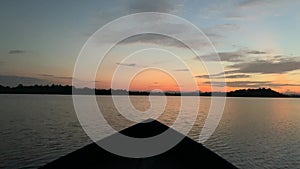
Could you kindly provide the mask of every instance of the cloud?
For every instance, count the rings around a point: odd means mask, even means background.
[[[275,15],[273,14],[280,15],[281,11],[285,11],[283,10],[290,6],[299,4],[299,1],[297,0],[290,0],[286,1],[280,0],[245,0],[238,3],[237,7],[238,15],[242,18],[247,19],[248,18],[256,19],[260,19],[264,17],[271,16]]]
[[[0,85],[5,86],[12,86],[10,87],[16,86],[20,84],[27,85],[33,85],[37,84],[42,85],[49,84],[50,82],[46,80],[32,77],[13,76],[8,76],[0,75]]]
[[[239,62],[244,61],[244,59],[246,55],[247,51],[239,50],[238,51],[224,52],[219,52],[218,54],[221,60],[221,61],[230,62]],[[212,54],[208,54],[200,56],[200,58],[198,57],[194,58],[197,59],[205,61],[219,61],[219,59],[215,53],[210,53]]]
[[[264,7],[273,4],[271,3],[276,3],[279,1],[277,0],[243,0],[245,1],[240,2],[238,6],[244,8],[260,7]]]
[[[206,75],[201,75],[195,76],[196,78],[211,79],[220,79],[225,78],[219,74],[214,74],[216,75],[210,75],[212,76]],[[244,78],[248,78],[252,77],[250,75],[242,74],[236,74],[238,75],[233,75],[225,76],[226,79],[233,79]]]
[[[242,81],[226,82],[227,83],[222,82],[218,82],[212,81],[214,82],[208,81],[203,83],[206,84],[211,84],[209,85],[224,87],[222,86],[233,87],[260,87],[265,85],[272,82],[268,81]]]
[[[240,51],[237,51],[233,52],[222,52],[218,53],[219,57],[220,57],[221,61],[234,62],[239,62],[244,60],[243,57],[245,57],[244,54],[244,52]],[[206,56],[203,57],[212,57],[208,55]]]
[[[129,32],[134,31],[131,29],[132,25],[136,25],[136,27],[142,30],[144,29],[151,30],[154,32],[168,32],[172,37],[169,37],[164,35],[152,33],[145,33],[137,35],[132,36],[123,40],[118,43],[118,45],[123,45],[140,44],[142,43],[147,44],[151,44],[163,46],[177,47],[182,48],[188,47],[178,39],[171,38],[174,37],[179,37],[183,38],[182,40],[190,44],[192,48],[199,48],[199,46],[203,47],[211,47],[211,43],[207,39],[205,36],[199,36],[199,31],[193,27],[182,22],[178,23],[173,22],[169,20],[166,16],[160,16],[160,18],[154,17],[156,18],[148,18],[147,22],[142,19],[140,20],[136,19],[125,22],[121,24],[122,30],[118,27],[112,28],[109,30],[110,32],[103,36],[93,36],[96,41],[101,39],[102,43],[113,43],[112,39],[116,38],[119,34],[123,34],[125,32]],[[136,32],[131,32],[134,33]]]
[[[167,21],[169,20],[163,20],[162,18],[162,20],[158,22],[157,20],[150,21],[146,21],[148,22],[142,24],[138,23],[140,25],[141,29],[148,28],[152,29],[154,32],[156,31],[160,32],[162,30],[166,31],[171,35],[173,35],[173,37],[166,36],[161,34],[150,33],[146,33],[133,36],[123,40],[119,44],[123,45],[134,44],[138,44],[142,43],[147,44],[151,44],[165,46],[183,48],[187,48],[186,44],[185,44],[178,39],[172,38],[175,37],[179,37],[176,35],[180,35],[181,38],[184,33],[184,38],[183,40],[190,44],[192,48],[206,47],[211,46],[211,43],[207,40],[205,36],[201,36],[201,34],[199,38],[199,32],[195,29],[191,27],[188,25],[180,23],[171,23]],[[111,37],[98,37],[103,39],[104,38],[111,39]],[[220,36],[216,34],[215,34],[212,36]],[[132,24],[136,24],[137,23],[132,23]]]
[[[135,13],[138,12],[158,12],[171,13],[175,13],[179,11],[182,7],[182,5],[181,1],[175,0],[150,0],[152,1],[146,0],[130,0],[128,4],[129,4],[128,7],[130,10],[130,11]]]
[[[252,73],[271,74],[279,74],[288,72],[300,69],[300,61],[295,59],[296,58],[280,58],[276,60],[256,60],[251,62],[245,63],[238,63],[227,67],[229,68],[236,69],[234,70],[229,71],[226,73]]]
[[[243,59],[247,55],[241,55],[240,59],[236,59],[240,55],[234,53],[231,55],[227,54],[223,56],[221,52],[221,60],[223,61],[232,62],[235,64],[226,67],[230,69],[232,69],[226,71],[211,75],[210,74],[211,78],[218,78],[218,77],[223,75],[224,73],[228,75],[227,78],[246,78],[251,75],[246,75],[249,74],[280,74],[296,70],[300,70],[300,62],[299,57],[288,57],[279,55],[273,56],[269,56],[266,60],[258,59],[251,61],[247,61]],[[210,55],[206,55],[202,57],[205,58],[205,61],[217,61],[216,57],[214,57],[210,58]],[[249,53],[255,54],[259,55],[267,52],[259,51],[249,51],[245,53]],[[199,75],[198,78],[209,78],[209,76],[207,75]],[[230,75],[233,74],[238,74],[241,73],[245,75]],[[239,63],[234,63],[236,62],[241,62]]]
[[[218,52],[218,54],[220,58],[221,61],[228,62],[234,62],[232,63],[240,62],[244,62],[247,60],[249,60],[249,56],[265,55],[270,53],[266,51],[253,50],[247,49],[240,49],[235,51]],[[198,57],[193,58],[196,60],[210,61],[213,62],[219,61],[219,59],[215,53],[211,53],[209,54],[201,55],[200,58]],[[275,57],[272,58],[276,59]]]
[[[174,69],[174,71],[182,72],[185,71],[191,71],[188,69]]]
[[[36,75],[48,78],[63,79],[67,80],[71,80],[74,78],[70,76],[58,76],[50,74],[38,74]]]
[[[49,74],[38,74],[38,76],[44,77],[48,79],[60,80],[67,80],[67,82],[72,83],[71,82],[73,79],[78,81],[87,82],[92,82],[90,81],[86,81],[74,78],[71,76],[60,76]],[[100,81],[96,81],[94,82],[98,82]],[[63,81],[65,82],[66,82],[66,81]]]
[[[150,0],[152,1],[146,0],[118,0],[117,3],[112,1],[112,3],[104,3],[102,8],[97,14],[93,16],[92,21],[93,19],[93,29],[83,34],[85,36],[91,36],[93,32],[105,24],[118,18],[126,15],[131,14],[143,12],[156,12],[169,13],[176,14],[181,11],[184,6],[183,3],[185,2],[178,0]],[[145,22],[144,20],[139,24],[141,25],[149,23],[149,21]],[[122,29],[126,29],[126,25],[125,24],[122,28]],[[120,28],[115,29],[120,31]],[[133,23],[129,23],[127,24],[131,24]],[[151,25],[151,20],[150,23]]]
[[[250,75],[242,74],[238,75],[230,75],[225,77],[228,78],[232,78],[230,79],[237,78],[247,78],[252,77]]]
[[[122,66],[135,67],[138,65],[134,63],[115,63],[118,65]]]
[[[15,50],[9,50],[8,54],[22,54],[27,53],[27,51],[18,49],[13,49]]]
[[[120,42],[120,44],[133,44],[137,43],[152,44],[168,46],[181,47],[186,47],[183,43],[177,40],[167,36],[150,33],[146,33],[148,34],[138,35],[136,35],[126,39]]]
[[[204,31],[205,35],[211,39],[219,39],[224,37],[224,36],[218,33],[213,32],[209,31]]]
[[[213,76],[205,75],[198,75],[194,77],[197,78],[201,78],[205,79],[216,78],[220,78],[215,76],[211,75]]]
[[[290,0],[286,1],[282,0],[243,0],[239,1],[220,1],[217,3],[212,3],[205,8],[202,15],[207,19],[223,18],[229,20],[240,21],[244,22],[253,20],[262,19],[269,16],[274,16],[274,14],[278,15],[288,7],[292,5],[299,4],[299,0]]]
[[[257,54],[255,55],[264,54],[268,54],[268,52],[262,51],[253,50],[251,51],[247,51],[248,54]]]
[[[269,8],[267,9],[281,8],[285,6],[288,6],[300,2],[297,0],[291,0],[287,1],[279,0],[245,0],[238,3],[238,7],[242,8],[243,9],[259,9],[263,8],[264,9]]]
[[[300,84],[290,84],[286,83],[282,84],[283,83],[277,83],[270,81],[234,81],[232,82],[226,82],[226,85],[228,87],[248,88],[252,88],[269,87],[275,87],[292,86],[300,86]],[[225,83],[223,82],[214,82],[206,81],[208,82],[204,82],[204,84],[209,84],[214,86],[218,86],[222,87],[225,86]]]

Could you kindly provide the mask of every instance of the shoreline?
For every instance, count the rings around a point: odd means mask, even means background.
[[[151,95],[154,96],[172,96],[176,97],[180,96],[189,97],[216,97],[241,98],[300,98],[300,96],[286,96],[280,97],[262,96],[228,96],[212,95],[214,96],[208,95]],[[74,95],[85,96],[94,96],[93,94],[73,94],[55,93],[0,93],[0,95],[41,95],[58,96],[70,96]],[[95,96],[150,96],[150,95],[142,95],[128,94],[130,95],[120,94],[111,95],[105,94],[95,94]]]

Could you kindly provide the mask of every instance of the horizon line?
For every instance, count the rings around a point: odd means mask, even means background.
[[[287,93],[289,92],[282,93],[275,90],[269,87],[248,88],[241,88],[234,90],[224,92],[218,91],[203,91],[199,90],[189,91],[176,91],[168,90],[154,91],[154,92],[150,90],[132,90],[122,89],[104,88],[100,88],[82,87],[78,87],[66,84],[39,84],[29,85],[19,84],[16,86],[5,86],[1,84],[0,83],[0,87],[4,87],[15,88],[22,86],[23,87],[31,87],[40,86],[44,87],[48,86],[49,87],[54,86],[69,87],[73,87],[76,89],[81,89],[100,90],[111,90],[131,92],[139,92],[158,93],[195,93],[199,92],[200,93],[226,93],[233,92],[241,90],[253,90],[264,89],[268,90],[268,89],[272,90],[281,94],[294,95],[299,95],[300,93],[295,93],[297,92],[291,93]]]

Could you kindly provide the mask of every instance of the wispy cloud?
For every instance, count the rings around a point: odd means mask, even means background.
[[[274,13],[278,14],[285,8],[292,5],[299,4],[299,1],[295,0],[290,0],[286,1],[280,0],[244,0],[240,1],[221,1],[217,3],[213,3],[210,5],[208,5],[204,11],[203,15],[205,19],[214,18],[222,18],[227,20],[242,21],[247,21],[261,19],[267,17],[271,15],[274,15]]]
[[[296,0],[291,0],[287,1],[279,0],[245,0],[238,3],[238,7],[242,8],[253,9],[253,8],[260,9],[262,8],[267,9],[271,9],[278,8],[295,4],[296,3],[300,1]]]
[[[201,75],[195,76],[196,78],[211,79],[220,79],[225,78],[219,74],[214,74],[216,75],[210,75],[212,76],[206,75]],[[245,74],[237,74],[235,75],[229,75],[224,77],[227,79],[234,79],[245,78],[249,78],[252,76]]]
[[[249,57],[252,56],[256,57],[259,56],[265,56],[271,54],[267,51],[257,50],[253,50],[245,48],[243,49],[236,50],[234,51],[230,51],[218,52],[217,55],[218,53],[219,59],[216,54],[216,53],[212,53],[199,56],[201,57],[196,57],[193,59],[198,60],[209,61],[214,62],[219,61],[235,63],[240,62],[249,62]],[[272,57],[275,58],[276,56]],[[280,57],[279,55],[278,57]]]
[[[150,33],[146,33],[129,37],[120,42],[119,45],[146,44],[152,44],[162,46],[175,47],[186,48],[187,46],[179,40],[187,42],[192,48],[206,47],[211,46],[211,43],[207,40],[205,36],[199,37],[199,31],[188,25],[182,22],[176,23],[171,21],[165,16],[159,16],[161,17],[147,18],[147,22],[139,20],[132,20],[123,24],[122,29],[119,29],[119,27],[113,28],[111,30],[111,34],[105,35],[100,37],[94,36],[95,40],[99,39],[103,42],[108,43],[112,43],[113,36],[118,36],[120,33],[133,31],[131,29],[131,25],[136,25],[140,30],[147,29],[151,30],[154,32],[161,32],[161,30],[167,31],[169,35],[173,35],[173,37],[182,37],[185,39],[177,39],[159,34]],[[181,35],[184,34],[184,37]]]
[[[240,2],[238,6],[244,8],[260,7],[264,7],[268,5],[272,5],[270,4],[275,3],[281,2],[277,0],[243,0],[245,1]]]
[[[227,78],[247,78],[252,74],[280,74],[298,70],[300,70],[300,62],[299,57],[292,57],[277,55],[272,57],[270,55],[267,59],[245,60],[242,59],[238,61],[236,60],[231,60],[235,58],[234,56],[232,59],[228,59],[226,60],[231,62],[234,64],[227,66],[227,71],[214,74],[210,75],[210,78],[217,78],[225,74],[227,75]],[[250,51],[250,53],[252,53],[256,55],[260,55],[266,52],[258,51]],[[209,76],[207,75],[199,75],[198,78],[209,78]],[[211,59],[207,61],[216,61]],[[242,74],[241,76],[236,74]],[[220,60],[224,60],[224,58]],[[238,56],[237,54],[236,57]],[[246,57],[241,57],[244,58]]]
[[[290,0],[286,1],[280,0],[245,0],[238,3],[237,8],[238,14],[236,15],[241,17],[239,18],[248,19],[250,18],[255,19],[259,19],[270,16],[270,15],[274,15],[274,13],[279,14],[284,9],[289,6],[299,4],[299,1],[297,0]]]
[[[165,22],[162,20],[158,25],[156,20],[152,21],[149,21],[145,24],[143,24],[147,27],[153,27],[153,30],[158,30],[167,28],[169,33],[174,35],[183,33],[186,35],[185,39],[188,43],[192,45],[192,47],[195,46],[200,47],[198,46],[206,47],[211,45],[203,36],[203,40],[195,39],[195,35],[199,35],[199,32],[195,32],[195,30],[188,26],[184,24]],[[138,43],[153,44],[167,46],[183,48],[187,47],[185,44],[178,40],[167,36],[150,33],[147,34],[139,35],[138,35],[128,38],[120,43],[121,44],[133,44]],[[239,29],[239,26],[236,24],[232,24],[226,23],[228,24],[222,24],[218,25],[208,28],[204,29],[204,32],[208,37],[213,38],[220,38],[224,37],[224,32],[227,33],[231,31],[233,32]],[[219,42],[215,41],[214,43],[215,45]]]
[[[181,1],[175,0],[150,0],[152,1],[146,0],[130,0],[128,4],[128,7],[130,11],[135,13],[138,12],[160,12],[171,13],[175,13],[179,11],[182,7],[183,5]]]
[[[49,74],[39,74],[37,75],[43,77],[47,78],[62,79],[68,80],[72,80],[74,78],[71,76],[60,76]]]
[[[132,68],[136,67],[137,68],[143,68],[147,67],[147,66],[135,63],[121,63],[117,62],[116,64],[120,66],[132,67]]]
[[[191,71],[188,69],[174,69],[174,71],[182,72],[187,71]]]
[[[230,62],[241,62],[245,61],[248,56],[253,55],[257,55],[266,54],[269,52],[253,50],[245,49],[241,49],[239,50],[233,51],[219,52],[218,55],[219,56],[221,61]],[[203,55],[199,57],[195,57],[194,59],[199,59],[205,61],[219,61],[219,59],[215,53],[211,53],[209,54]]]
[[[230,87],[247,88],[251,88],[268,87],[275,87],[292,86],[300,86],[300,84],[294,84],[282,83],[278,83],[271,81],[239,81],[225,82],[227,83],[221,82],[216,82],[206,81],[208,82],[204,82],[204,84],[207,84],[215,86],[221,86],[221,87],[225,86]]]
[[[288,72],[300,69],[300,61],[295,58],[291,58],[287,57],[285,58],[281,58],[274,61],[275,60],[256,60],[251,62],[239,63],[228,66],[228,68],[235,69],[235,70],[228,71],[227,73],[252,73],[271,74],[279,74]]]
[[[134,63],[115,63],[118,65],[122,66],[135,67],[138,65]]]
[[[251,50],[246,52],[249,54],[253,54],[257,55],[262,54],[267,54],[269,53],[265,51]]]
[[[14,50],[10,50],[9,49],[8,54],[22,54],[27,53],[27,51],[18,49],[12,49]]]
[[[230,75],[225,77],[231,79],[238,78],[249,78],[252,76],[244,74],[239,74],[241,75]]]
[[[155,34],[149,33],[146,34],[133,36],[119,43],[122,44],[139,44],[137,43],[152,44],[168,46],[181,47],[186,47],[183,43],[175,39],[162,35]]]
[[[218,54],[221,60],[221,61],[232,62],[239,62],[243,61],[245,56],[243,51],[235,51],[231,52],[219,52]],[[199,57],[205,61],[219,61],[215,54],[206,54],[208,55],[203,55]]]
[[[93,21],[93,26],[94,28],[90,31],[83,33],[84,36],[91,36],[94,31],[105,24],[113,20],[126,15],[131,14],[142,12],[160,12],[165,13],[178,14],[184,7],[184,2],[180,0],[151,0],[153,1],[145,0],[120,0],[116,5],[114,1],[110,1],[115,5],[111,6],[107,6],[101,9],[98,13],[94,15],[92,19]],[[148,23],[151,24],[151,21],[144,22],[140,25]],[[125,25],[122,29],[126,29]],[[127,24],[131,24],[133,23],[129,23]],[[106,3],[109,4],[111,3]]]
[[[243,87],[241,88],[248,87],[252,87],[256,88],[257,87],[261,87],[267,84],[271,83],[271,81],[242,81],[226,82],[227,83],[223,82],[211,81],[207,81],[203,83],[206,84],[207,84],[215,86],[219,86],[224,87],[224,86],[231,87]]]

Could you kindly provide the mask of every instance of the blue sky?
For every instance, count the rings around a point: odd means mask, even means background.
[[[23,1],[9,0],[2,0],[0,8],[1,25],[0,38],[0,85],[16,85],[16,83],[32,84],[38,82],[45,84],[54,83],[70,84],[75,61],[81,48],[90,35],[107,23],[121,16],[138,12],[159,12],[170,13],[185,18],[203,30],[215,46],[220,55],[228,77],[236,77],[227,79],[229,89],[259,87],[271,87],[283,92],[300,92],[300,50],[299,46],[300,42],[299,34],[300,26],[300,3],[296,0],[281,1],[277,0],[245,0],[241,1],[233,0],[156,0],[152,1],[140,0],[83,1],[59,0],[46,1],[30,0]],[[205,72],[194,70],[194,75],[198,77],[199,85],[206,85],[209,79],[205,78]],[[241,74],[244,76],[232,76]],[[100,85],[97,87],[109,87]],[[113,71],[108,68],[108,72]]]

